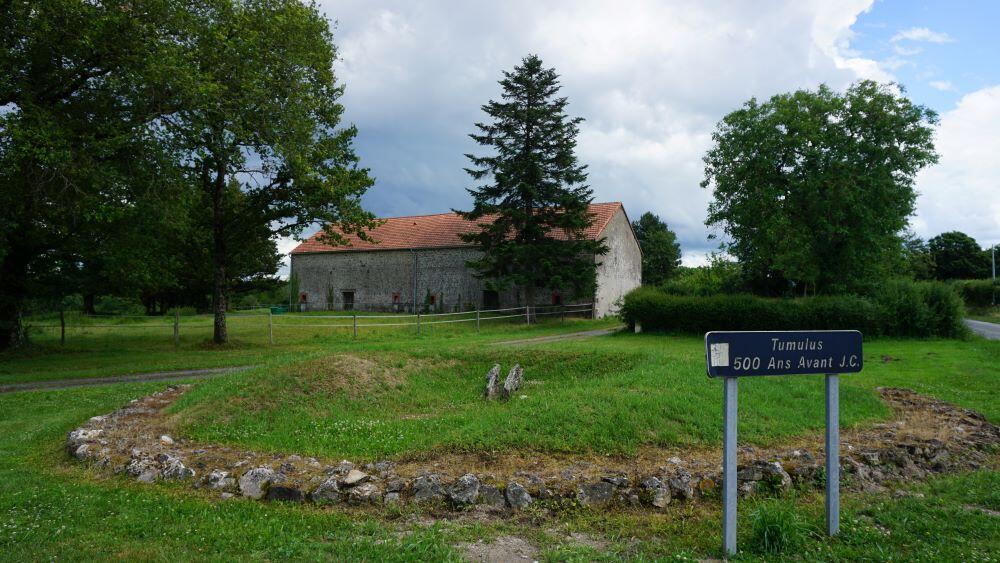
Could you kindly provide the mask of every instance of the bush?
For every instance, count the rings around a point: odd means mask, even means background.
[[[669,331],[701,334],[715,330],[858,330],[868,337],[879,336],[955,337],[964,334],[962,302],[949,286],[938,282],[920,283],[901,281],[884,284],[873,296],[825,296],[795,299],[765,298],[748,295],[718,295],[712,296],[672,295],[659,288],[643,287],[630,292],[623,300],[620,315],[630,326],[640,323],[645,331]]]
[[[1000,303],[1000,280],[958,280],[951,282],[951,286],[958,292],[967,307],[975,307],[979,308],[990,307],[996,303]]]
[[[751,513],[751,533],[748,544],[747,549],[758,554],[777,554],[798,550],[806,540],[809,532],[808,526],[797,513],[794,504],[789,501],[772,500],[763,502]]]

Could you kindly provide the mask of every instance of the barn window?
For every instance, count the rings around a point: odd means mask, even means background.
[[[393,304],[397,304],[401,302],[401,296],[400,292],[394,292],[392,295],[392,302]]]
[[[342,291],[343,310],[353,310],[355,302],[355,291]]]
[[[299,294],[299,303],[307,303],[307,295],[304,291]]]
[[[430,294],[428,298],[428,302],[431,306],[436,304],[436,295],[434,294]]]
[[[551,295],[551,305],[563,305],[563,300],[562,296],[558,291],[553,291]]]

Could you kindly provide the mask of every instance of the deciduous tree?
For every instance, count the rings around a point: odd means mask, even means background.
[[[642,280],[645,285],[657,285],[674,276],[680,264],[681,252],[676,235],[658,216],[650,212],[646,212],[636,221],[632,225],[642,251]]]
[[[991,266],[989,258],[973,237],[958,231],[951,231],[943,233],[932,238],[928,242],[928,247],[934,261],[935,268],[934,273],[936,278],[941,280],[960,279],[976,279],[985,278],[990,275]]]

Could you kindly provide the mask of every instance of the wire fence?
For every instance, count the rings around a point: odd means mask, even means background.
[[[483,324],[501,320],[523,319],[526,324],[536,323],[539,317],[556,317],[564,321],[567,317],[593,318],[594,314],[594,303],[569,305],[527,306],[439,313],[391,314],[369,314],[347,311],[339,314],[287,313],[276,313],[269,307],[266,313],[228,312],[227,318],[260,319],[259,329],[266,327],[267,343],[274,344],[278,334],[300,328],[348,329],[355,339],[366,329],[410,327],[419,336],[427,326],[469,324],[470,330],[479,333]],[[25,324],[28,329],[58,330],[60,343],[65,344],[68,332],[93,329],[111,331],[115,329],[142,330],[171,330],[174,345],[179,347],[182,331],[214,327],[212,315],[181,316],[176,310],[173,316],[152,317],[143,315],[77,314],[68,322],[64,312],[59,313],[58,319],[46,319],[39,322],[28,320]],[[87,323],[78,321],[87,318]]]

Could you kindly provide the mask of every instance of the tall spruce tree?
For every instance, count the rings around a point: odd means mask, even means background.
[[[608,252],[603,242],[587,239],[585,232],[595,218],[589,211],[593,191],[586,183],[586,166],[579,164],[574,153],[581,117],[571,118],[566,114],[567,98],[558,96],[561,87],[554,69],[544,67],[539,56],[529,55],[512,72],[504,71],[501,101],[492,101],[481,107],[490,119],[490,123],[476,123],[477,132],[469,136],[478,143],[493,150],[489,156],[466,155],[473,165],[465,171],[481,185],[467,190],[474,198],[471,211],[456,211],[465,218],[479,223],[480,230],[463,236],[466,242],[475,243],[484,252],[481,258],[468,263],[493,289],[503,289],[512,285],[523,292],[526,304],[534,306],[536,289],[546,288],[568,292],[575,297],[592,293],[596,285],[596,265],[593,256]]]

